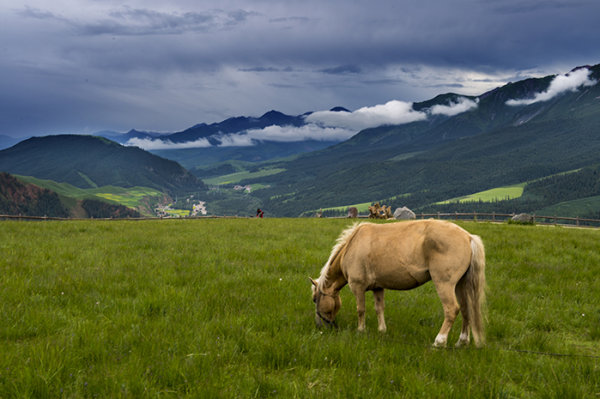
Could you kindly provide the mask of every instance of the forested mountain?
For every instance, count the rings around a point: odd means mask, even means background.
[[[171,193],[194,191],[202,191],[206,188],[203,183],[177,163],[152,154],[135,147],[126,147],[102,137],[78,135],[57,135],[55,136],[35,137],[21,142],[10,148],[0,151],[0,171],[69,183],[80,188],[100,187],[109,185],[123,187],[144,186]]]
[[[281,173],[242,182],[248,184],[259,181],[271,187],[255,192],[265,208],[282,215],[298,215],[304,210],[353,204],[384,199],[417,209],[439,201],[499,186],[523,182],[599,163],[600,155],[600,65],[589,67],[590,77],[595,83],[562,93],[546,100],[510,105],[509,101],[517,99],[529,99],[548,91],[555,76],[510,83],[477,97],[477,108],[452,116],[435,116],[422,121],[396,126],[384,126],[364,130],[347,141],[320,151],[304,155],[289,162],[276,163],[271,166],[287,170]],[[451,99],[457,95],[449,94],[424,103],[416,103],[413,109],[424,109]]]

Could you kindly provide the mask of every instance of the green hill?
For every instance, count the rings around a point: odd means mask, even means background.
[[[105,138],[81,135],[55,135],[57,136],[36,137],[21,142],[10,148],[0,151],[0,171],[29,176],[67,183],[80,188],[93,188],[107,186],[130,187],[140,186],[147,187],[170,193],[194,191],[202,191],[206,188],[202,182],[174,161],[167,160],[135,147],[126,147]]]

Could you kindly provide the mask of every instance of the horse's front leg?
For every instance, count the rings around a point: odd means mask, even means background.
[[[378,330],[381,332],[385,332],[387,328],[385,323],[384,314],[384,310],[385,306],[384,301],[384,289],[376,289],[373,291],[375,302],[375,308],[378,319]]]
[[[350,285],[351,290],[355,296],[356,300],[358,320],[358,331],[363,332],[365,329],[365,291],[362,286]]]

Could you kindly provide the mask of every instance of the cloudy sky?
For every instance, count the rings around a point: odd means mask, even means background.
[[[314,118],[332,118],[326,111],[337,105],[353,110],[354,120],[338,123],[332,133],[363,127],[359,112],[378,113],[394,110],[408,116],[407,105],[448,91],[473,96],[503,84],[529,77],[565,73],[577,65],[600,63],[599,0],[303,0],[224,0],[214,1],[180,0],[0,0],[0,134],[16,137],[62,133],[91,133],[102,130],[126,131],[130,129],[176,132],[201,122],[212,123],[234,116],[259,116],[272,108],[291,115],[320,110]],[[468,109],[474,104],[465,102],[456,105]],[[256,132],[264,136],[278,132]]]

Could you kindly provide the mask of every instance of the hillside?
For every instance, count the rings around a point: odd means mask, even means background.
[[[78,135],[55,135],[57,136],[35,137],[21,142],[10,148],[0,151],[0,171],[68,183],[79,188],[90,188],[106,186],[132,187],[137,186],[148,187],[171,193],[194,191],[202,191],[206,188],[203,183],[174,161],[164,159],[135,147],[126,147],[102,137]]]
[[[62,203],[58,195],[50,190],[41,188],[31,184],[23,184],[14,177],[7,173],[0,172],[0,214],[7,215],[49,216],[52,217],[65,217],[69,216],[69,211]]]
[[[125,206],[105,202],[97,199],[87,198],[79,200],[61,195],[51,190],[32,184],[20,182],[16,177],[4,172],[0,172],[0,214],[5,215],[39,216],[56,217],[78,217],[113,218],[140,217],[138,212]]]
[[[306,210],[386,199],[390,201],[403,194],[401,204],[417,209],[436,202],[496,187],[524,182],[597,163],[600,150],[600,64],[590,68],[590,76],[597,84],[562,93],[550,99],[517,106],[506,104],[511,99],[531,98],[549,88],[554,76],[511,83],[477,97],[478,104],[475,109],[452,116],[435,116],[423,121],[397,126],[385,126],[364,130],[347,141],[320,151],[304,155],[288,162],[274,163],[271,166],[287,170],[281,173],[243,182],[245,184],[260,183],[271,187],[255,192],[263,203],[263,207],[279,215],[295,216]],[[414,109],[422,109],[447,102],[457,95],[450,94],[414,105]]]

